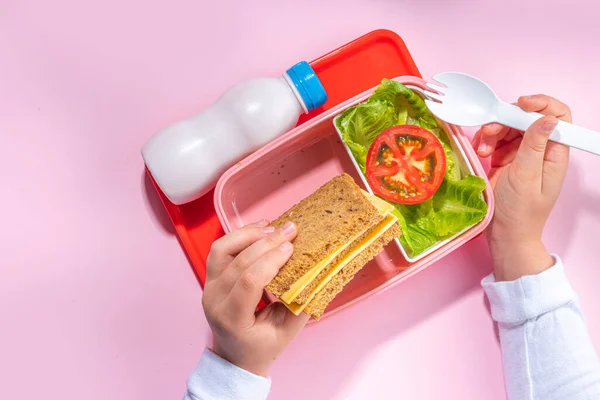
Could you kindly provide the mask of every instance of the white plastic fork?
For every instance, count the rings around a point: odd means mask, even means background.
[[[445,86],[430,83],[426,85],[434,91],[426,90],[424,94],[430,98],[425,100],[428,107],[436,117],[450,124],[462,126],[478,126],[494,122],[522,131],[526,130],[532,123],[541,118],[542,114],[524,111],[517,106],[501,101],[489,86],[481,80],[463,73],[453,72],[445,72],[433,76],[433,80]],[[562,121],[560,121],[551,136],[550,140],[598,155],[600,155],[600,133]]]

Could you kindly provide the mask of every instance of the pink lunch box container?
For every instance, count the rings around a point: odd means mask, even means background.
[[[217,183],[214,200],[216,213],[226,233],[263,218],[273,220],[299,201],[308,196],[330,179],[345,172],[354,178],[357,184],[367,191],[371,190],[334,126],[334,119],[347,108],[367,100],[375,88],[372,88],[304,123],[263,147],[228,170]],[[485,172],[468,139],[460,128],[439,121],[451,138],[457,155],[463,158],[463,171],[482,177],[487,185],[483,195],[488,207],[488,213],[482,221],[457,235],[435,246],[420,256],[412,259],[401,249],[399,241],[391,242],[377,257],[364,267],[332,302],[321,318],[325,318],[354,303],[388,289],[422,270],[482,233],[491,220],[494,207],[494,197]],[[419,93],[425,89],[425,80],[410,76],[402,76],[395,79]],[[265,291],[265,301],[270,302],[276,300]]]

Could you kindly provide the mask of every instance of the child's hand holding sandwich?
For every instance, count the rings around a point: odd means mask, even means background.
[[[296,316],[281,303],[274,303],[257,313],[255,311],[265,287],[275,276],[292,254],[293,246],[291,242],[297,234],[297,228],[293,223],[289,223],[278,229],[268,225],[268,221],[264,220],[257,223],[246,226],[219,239],[213,245],[207,261],[207,275],[203,298],[203,304],[206,316],[214,335],[214,353],[239,367],[257,375],[266,376],[271,365],[277,357],[298,333],[309,319],[308,315],[303,313]]]

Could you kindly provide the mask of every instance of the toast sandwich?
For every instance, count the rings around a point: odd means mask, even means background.
[[[303,312],[318,320],[328,305],[361,268],[382,251],[383,247],[399,235],[400,231],[397,219],[392,213],[394,206],[360,189],[349,175],[343,174],[326,183],[311,195],[292,207],[271,224],[278,228],[290,220],[297,225],[298,233],[294,241],[294,251],[287,263],[282,267],[277,275],[267,286],[267,291],[282,301],[296,316]]]

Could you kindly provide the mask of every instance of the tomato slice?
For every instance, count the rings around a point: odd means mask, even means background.
[[[432,197],[440,186],[443,180],[446,168],[446,159],[443,147],[438,138],[431,132],[421,127],[409,125],[402,125],[389,128],[380,133],[371,145],[368,152],[366,162],[366,173],[368,182],[375,193],[392,202],[404,204],[418,204]]]

